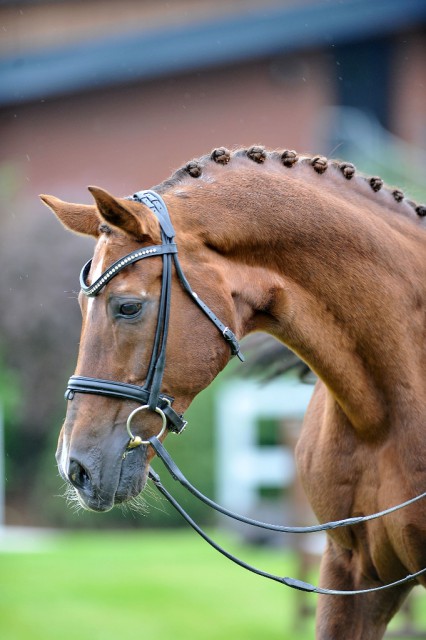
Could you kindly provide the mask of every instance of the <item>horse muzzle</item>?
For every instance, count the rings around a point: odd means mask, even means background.
[[[102,450],[98,446],[83,451],[71,446],[68,452],[64,451],[64,443],[59,444],[56,457],[61,476],[74,488],[80,504],[84,509],[99,512],[106,512],[110,510],[116,505],[125,502],[138,495],[143,489],[146,482],[148,466],[147,446],[141,446],[131,449],[127,449],[128,441],[110,444]]]

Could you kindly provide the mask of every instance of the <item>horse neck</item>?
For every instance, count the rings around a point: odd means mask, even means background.
[[[412,389],[418,385],[420,369],[413,365],[419,358],[419,332],[411,314],[420,299],[425,299],[423,265],[418,257],[419,232],[412,221],[394,215],[385,207],[371,201],[362,194],[344,200],[332,183],[296,179],[257,172],[255,167],[252,171],[229,173],[226,180],[198,183],[188,191],[177,191],[174,205],[182,228],[199,234],[204,249],[214,250],[214,260],[220,267],[236,301],[236,325],[241,336],[255,329],[268,331],[292,348],[322,379],[351,423],[365,433],[380,428],[389,421],[389,414],[398,403],[396,388]]]

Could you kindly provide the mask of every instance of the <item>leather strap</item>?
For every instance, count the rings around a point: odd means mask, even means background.
[[[216,327],[230,346],[232,355],[237,356],[242,363],[245,359],[241,352],[239,343],[235,335],[225,324],[221,322],[213,312],[199,297],[192,289],[181,268],[177,254],[173,254],[173,259],[175,266],[176,272],[181,282],[183,287],[191,297],[196,304]]]
[[[426,574],[426,568],[412,574],[410,574],[399,580],[380,586],[367,589],[353,590],[338,590],[323,588],[319,587],[295,578],[278,576],[257,568],[249,564],[230,553],[213,540],[189,515],[161,483],[160,477],[151,467],[149,470],[149,478],[153,482],[157,489],[180,514],[185,520],[207,543],[232,562],[249,571],[260,576],[280,583],[290,588],[302,591],[325,595],[342,596],[350,596],[385,590],[405,583],[414,580],[421,575]]]
[[[278,576],[259,569],[238,558],[219,545],[196,523],[162,484],[159,475],[150,468],[149,477],[159,491],[180,514],[193,529],[211,546],[234,563],[253,573],[280,583],[293,589],[327,595],[355,595],[384,590],[409,582],[426,573],[426,568],[391,583],[372,588],[355,590],[337,590],[318,587],[304,581],[295,578]],[[312,527],[286,527],[266,524],[234,513],[218,505],[201,493],[190,484],[156,436],[150,438],[149,442],[154,449],[157,455],[162,461],[174,480],[179,482],[196,497],[208,505],[220,512],[237,520],[266,529],[272,529],[276,531],[295,533],[306,533],[356,524],[371,519],[376,518],[408,505],[415,501],[425,497],[425,493],[413,499],[382,512],[363,517],[346,519]]]
[[[83,393],[107,396],[123,400],[124,399],[134,401],[142,405],[147,405],[149,400],[149,391],[137,385],[89,377],[79,376],[73,375],[69,380],[65,395],[65,399],[72,400],[74,393]],[[166,394],[161,394],[158,402],[158,406],[164,413],[168,420],[169,429],[173,432],[177,434],[181,433],[188,422],[170,406],[174,399]]]
[[[347,526],[351,526],[382,517],[401,509],[425,498],[426,498],[426,492],[397,505],[382,511],[364,516],[360,516],[343,519],[310,526],[300,527],[271,524],[255,520],[229,510],[215,502],[203,494],[192,485],[179,468],[168,452],[162,444],[156,437],[151,437],[150,443],[157,455],[161,460],[173,479],[177,481],[198,499],[217,511],[235,520],[264,529],[286,533],[304,533],[321,532]]]
[[[134,251],[113,263],[95,282],[90,285],[86,284],[87,278],[89,274],[92,262],[92,258],[85,264],[80,274],[80,286],[83,293],[88,297],[95,297],[108,282],[120,271],[124,268],[142,259],[159,255],[171,254],[177,252],[177,248],[175,244],[167,245],[155,245]]]
[[[162,230],[169,240],[173,239],[175,236],[175,231],[170,219],[167,207],[163,199],[158,193],[151,190],[144,190],[135,193],[130,199],[141,203],[151,209],[159,221]]]

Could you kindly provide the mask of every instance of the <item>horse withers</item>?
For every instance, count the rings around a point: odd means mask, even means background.
[[[184,166],[165,182],[132,198],[118,198],[97,187],[90,188],[95,205],[68,204],[48,195],[41,197],[67,228],[96,238],[94,257],[82,272],[80,300],[83,322],[76,372],[69,382],[67,415],[59,438],[57,456],[60,473],[74,488],[83,507],[104,512],[142,492],[154,451],[148,440],[168,427],[178,431],[184,427],[183,413],[198,393],[207,387],[234,354],[239,355],[238,339],[257,330],[269,333],[292,349],[319,377],[296,451],[298,467],[309,499],[320,522],[360,516],[386,509],[426,491],[425,391],[426,261],[425,208],[408,200],[400,190],[386,188],[380,178],[357,175],[352,164],[254,147],[229,153],[224,147]],[[376,588],[426,567],[426,511],[420,502],[382,518],[328,532],[320,579],[322,586],[345,591]],[[389,589],[355,596],[319,596],[316,637],[373,640],[383,637],[386,626],[416,582],[426,585],[424,576]]]

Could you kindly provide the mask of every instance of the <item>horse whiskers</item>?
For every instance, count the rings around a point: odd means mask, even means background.
[[[143,496],[140,494],[127,501],[119,504],[118,506],[124,515],[126,515],[129,513],[133,515],[141,515],[146,516],[149,512],[149,506]]]
[[[125,502],[121,503],[117,505],[125,516],[127,514],[147,516],[151,509],[155,509],[166,514],[167,509],[165,508],[166,504],[162,499],[161,495],[158,494],[151,485],[147,485],[143,492]],[[86,510],[75,488],[67,482],[62,487],[63,492],[57,496],[65,499],[68,505],[74,513]]]
[[[63,486],[63,494],[58,496],[66,499],[67,504],[75,513],[79,513],[81,511],[92,511],[84,503],[84,502],[80,497],[78,492],[70,483],[65,483]],[[98,496],[98,500],[100,503],[100,496]]]
[[[71,508],[74,513],[77,513],[83,510],[84,508],[79,498],[76,490],[69,484],[65,483],[63,486],[63,493],[60,497],[66,498],[67,505]]]
[[[148,508],[150,507],[158,511],[163,513],[167,513],[167,503],[162,497],[155,489],[151,483],[145,487],[144,492],[144,496],[146,499],[146,504]]]
[[[167,511],[165,507],[166,503],[162,499],[161,495],[157,493],[151,485],[147,485],[142,493],[141,493],[127,501],[118,505],[123,513],[126,514],[130,513],[133,515],[137,514],[145,516],[148,515],[151,509],[155,509],[166,514]]]

